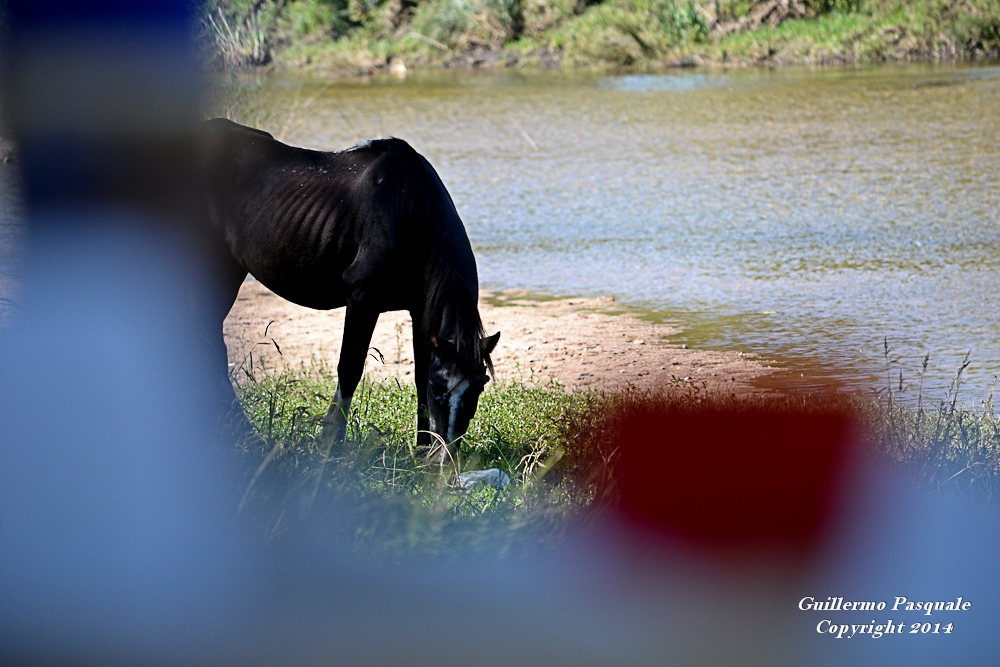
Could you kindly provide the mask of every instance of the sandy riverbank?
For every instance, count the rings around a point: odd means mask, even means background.
[[[650,323],[628,315],[607,314],[615,305],[613,300],[588,298],[540,299],[521,292],[482,293],[479,308],[488,333],[501,331],[500,343],[493,356],[498,380],[558,381],[570,389],[581,388],[622,389],[629,385],[647,389],[683,382],[706,384],[709,392],[719,394],[744,394],[759,391],[752,381],[777,370],[751,356],[738,353],[683,349],[668,340],[680,330],[668,325]],[[231,364],[241,365],[252,351],[255,368],[320,363],[335,369],[343,330],[344,310],[318,311],[298,306],[275,295],[257,281],[246,281],[224,327]],[[394,312],[382,314],[373,337],[372,352],[365,369],[370,375],[413,378],[412,337],[408,313]]]

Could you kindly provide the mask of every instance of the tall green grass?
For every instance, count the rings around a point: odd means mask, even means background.
[[[356,392],[349,421],[347,441],[325,466],[320,447],[321,421],[337,384],[329,370],[319,367],[267,374],[246,372],[239,386],[240,399],[262,438],[244,441],[239,452],[244,467],[246,483],[241,511],[266,539],[297,528],[302,503],[308,501],[314,513],[333,506],[350,507],[346,537],[362,552],[390,558],[416,554],[439,554],[462,550],[502,552],[543,546],[563,533],[573,513],[586,504],[563,484],[545,482],[545,477],[564,452],[565,426],[571,414],[585,409],[595,400],[593,395],[566,392],[559,385],[505,384],[491,387],[482,397],[477,417],[464,441],[458,467],[441,463],[415,448],[416,388],[393,380],[364,381]],[[458,472],[498,467],[509,475],[512,483],[505,488],[459,489],[455,482]],[[308,498],[321,473],[315,499]]]
[[[858,407],[868,434],[869,445],[874,452],[905,469],[913,483],[925,493],[938,497],[956,498],[1000,510],[1000,417],[995,410],[994,396],[997,380],[996,375],[987,397],[976,406],[962,405],[959,401],[964,372],[970,363],[968,354],[957,370],[948,395],[936,401],[929,401],[923,396],[922,381],[917,388],[918,394],[916,404],[900,402],[898,394],[903,391],[903,376],[900,370],[898,385],[891,373],[895,368],[888,340],[883,347],[888,382],[877,398],[858,401]],[[928,354],[922,361],[921,379],[931,358]]]
[[[941,402],[929,408],[916,409],[898,404],[891,405],[883,401],[866,405],[866,422],[872,447],[891,461],[902,465],[918,488],[936,497],[958,498],[997,508],[1000,497],[1000,419],[994,411],[992,392],[979,409],[956,407],[947,402]]]

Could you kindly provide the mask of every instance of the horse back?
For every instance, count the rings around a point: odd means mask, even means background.
[[[204,166],[211,228],[222,238],[233,257],[264,284],[288,300],[314,308],[332,308],[344,305],[352,290],[366,289],[385,293],[386,309],[410,309],[424,291],[429,269],[444,255],[452,270],[466,276],[475,285],[475,264],[468,238],[450,197],[431,165],[402,139],[383,139],[365,142],[343,152],[319,152],[285,145],[263,132],[220,119],[207,122]]]

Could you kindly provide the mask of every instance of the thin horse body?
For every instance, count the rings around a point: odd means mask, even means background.
[[[307,150],[282,144],[268,134],[220,118],[204,124],[203,183],[213,265],[222,288],[214,308],[212,338],[217,354],[226,355],[220,327],[248,273],[286,300],[315,309],[347,308],[338,368],[338,386],[325,421],[323,435],[327,447],[343,439],[353,394],[360,380],[379,313],[406,309],[412,317],[416,384],[418,396],[418,444],[429,444],[434,432],[453,448],[466,431],[492,367],[489,356],[499,339],[499,333],[486,338],[478,311],[478,279],[474,256],[463,224],[446,189],[430,163],[400,139],[374,140],[337,153]]]

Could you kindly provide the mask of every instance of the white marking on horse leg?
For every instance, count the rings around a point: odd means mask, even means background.
[[[314,501],[327,464],[335,447],[343,443],[346,439],[347,416],[349,413],[352,395],[344,396],[338,384],[333,400],[323,421],[320,448],[323,453],[323,460],[318,469],[313,475],[313,481],[308,490],[303,490],[300,494],[299,516],[301,521],[305,520]]]
[[[353,397],[353,394],[347,395],[343,395],[340,387],[338,385],[333,400],[333,404],[336,404],[340,409],[345,418],[349,413]]]
[[[455,423],[460,402],[469,385],[469,380],[462,380],[451,389],[449,395],[449,415],[448,428],[446,433],[449,443],[453,442],[455,438]]]

